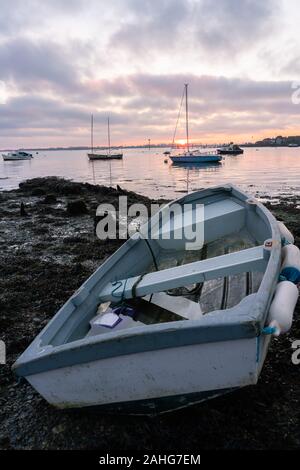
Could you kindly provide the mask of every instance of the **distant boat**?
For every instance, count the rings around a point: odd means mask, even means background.
[[[299,145],[295,143],[291,143],[287,146],[290,147],[299,147]]]
[[[207,163],[217,163],[221,161],[222,157],[215,152],[201,152],[198,150],[194,150],[196,151],[188,151],[182,154],[171,156],[170,157],[173,163],[184,163],[193,164],[198,163],[196,164]]]
[[[25,160],[29,160],[33,158],[32,154],[24,151],[13,151],[15,152],[10,152],[6,154],[2,154],[3,160],[6,161],[12,161]]]
[[[88,158],[91,160],[103,160],[122,159],[123,157],[123,153],[119,153],[115,154],[111,153],[110,136],[110,125],[109,116],[108,119],[108,152],[106,153],[98,153],[94,152],[93,141],[93,114],[91,117],[91,151],[92,152],[88,153]]]
[[[225,154],[233,155],[237,155],[245,153],[243,152],[245,151],[238,146],[238,145],[231,143],[227,146],[225,146],[217,149],[217,152],[221,155],[227,155]]]
[[[187,151],[181,154],[175,155],[170,155],[170,159],[171,159],[173,163],[189,163],[198,164],[212,162],[220,162],[223,158],[215,152],[201,152],[198,150],[191,151],[189,144],[189,139],[188,116],[188,84],[185,84],[185,98],[186,120],[186,133]]]
[[[203,161],[203,159],[199,162],[192,162],[189,160],[186,162],[182,161],[178,162],[174,162],[173,161],[172,166],[180,166],[180,168],[185,168],[190,170],[195,169],[200,169],[207,168],[216,169],[220,167],[220,161]]]

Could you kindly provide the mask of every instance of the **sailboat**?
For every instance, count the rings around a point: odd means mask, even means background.
[[[222,157],[218,153],[213,151],[209,152],[201,152],[198,150],[190,150],[189,141],[188,113],[188,84],[185,84],[185,99],[186,121],[186,135],[187,151],[181,154],[175,155],[170,155],[170,159],[171,159],[173,163],[191,163],[195,164],[204,163],[216,163],[221,161]]]
[[[111,153],[110,134],[110,125],[109,116],[107,121],[108,127],[108,152],[106,153],[98,153],[94,152],[93,141],[93,114],[91,117],[91,151],[92,152],[88,153],[88,158],[91,160],[105,160],[118,159],[122,159],[123,157],[123,153],[119,153],[115,154]]]

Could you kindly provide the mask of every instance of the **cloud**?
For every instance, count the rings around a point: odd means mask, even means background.
[[[298,107],[292,104],[290,74],[295,78],[300,69],[298,55],[298,38],[285,37],[285,43],[278,34],[285,34],[286,29],[279,28],[282,11],[288,24],[289,7],[281,8],[285,0],[167,0],[114,0],[107,2],[76,0],[8,0],[1,0],[0,27],[0,79],[4,84],[0,99],[6,103],[0,106],[0,130],[2,138],[18,136],[43,135],[43,142],[48,146],[47,135],[52,143],[55,136],[65,136],[67,146],[82,138],[82,144],[88,139],[89,116],[92,111],[99,126],[97,136],[101,140],[105,133],[105,118],[110,113],[115,137],[122,142],[136,141],[150,135],[152,139],[169,140],[172,136],[184,83],[189,82],[191,133],[202,138],[227,131],[239,133],[289,127],[289,121],[293,124],[299,113]],[[260,77],[258,68],[263,71]]]
[[[70,42],[66,45],[62,45],[54,41],[37,40],[21,37],[17,38],[0,43],[0,80],[5,81],[12,84],[20,91],[34,92],[39,89],[46,92],[53,88],[57,91],[63,91],[68,93],[80,92],[80,74],[83,68],[78,62],[78,51],[85,52],[88,58],[89,50],[87,45],[82,44],[78,41]]]
[[[80,127],[89,127],[90,117],[90,112],[89,108],[75,104],[65,103],[60,100],[51,98],[47,98],[40,95],[32,95],[30,96],[24,95],[18,97],[12,98],[4,105],[0,105],[0,127],[3,129],[13,128],[15,129],[19,127],[31,129],[38,128],[47,128],[51,127],[61,129]],[[122,115],[111,111],[111,119],[118,124],[124,124],[125,119]],[[103,111],[95,113],[95,121],[106,123],[107,113]]]
[[[230,60],[257,45],[260,40],[264,40],[270,36],[280,12],[280,5],[279,0],[222,0],[217,2],[213,0],[145,0],[141,2],[137,0],[130,0],[127,2],[128,14],[122,20],[119,29],[111,36],[110,45],[112,49],[127,51],[131,55],[140,57],[142,53],[150,60],[158,54],[160,55],[165,52],[176,51],[182,61],[187,59],[193,50],[194,57],[200,56],[216,60],[225,59]]]
[[[23,31],[31,27],[35,28],[35,27],[48,22],[51,17],[61,15],[69,15],[78,11],[84,6],[84,0],[13,0],[1,0],[0,25],[0,35],[15,35],[19,27]]]
[[[187,19],[191,12],[189,0],[143,0],[142,2],[138,0],[127,0],[128,15],[121,22],[119,29],[111,36],[109,46],[118,49],[125,49],[134,55],[143,53],[150,59],[151,55],[164,50],[175,47],[184,36],[183,31]]]
[[[276,0],[223,0],[217,3],[213,0],[202,0],[195,8],[198,22],[197,33],[197,37],[202,47],[206,50],[208,54],[219,54],[223,60],[225,56],[239,53],[246,48],[249,50],[253,45],[257,46],[258,41],[269,36],[272,31],[273,25],[275,18],[279,13],[279,2]]]
[[[40,94],[23,95],[9,99],[5,105],[0,106],[0,133],[3,137],[32,136],[44,136],[39,145],[55,145],[55,137],[60,142],[64,138],[64,145],[80,144],[88,146],[90,113],[95,112],[95,138],[97,144],[106,143],[106,118],[110,115],[115,143],[144,141],[149,135],[153,141],[170,141],[175,125],[181,93],[186,76],[180,75],[161,76],[140,74],[135,74],[127,77],[118,77],[113,80],[101,80],[97,82],[96,91],[91,104],[90,88],[88,83],[82,86],[83,96],[81,102],[72,102],[71,97],[65,101],[44,96]],[[196,139],[206,140],[208,136],[225,134],[238,135],[271,132],[275,129],[289,129],[299,116],[300,108],[291,102],[291,83],[287,81],[276,82],[266,81],[257,82],[244,79],[229,79],[224,77],[202,76],[191,76],[189,80],[190,87],[189,100],[191,136]],[[109,106],[109,101],[118,103],[116,107]],[[179,131],[183,135],[183,119]]]
[[[291,81],[256,81],[247,79],[209,76],[205,75],[201,76],[184,74],[154,75],[139,73],[126,76],[121,76],[114,79],[103,79],[93,83],[95,91],[101,96],[107,96],[119,98],[126,98],[126,102],[131,108],[135,105],[141,109],[150,106],[159,109],[159,107],[172,109],[178,105],[182,92],[184,83],[188,82],[190,102],[201,103],[208,108],[217,106],[221,107],[225,105],[231,109],[250,109],[254,106],[267,106],[275,102],[284,102],[292,106],[291,97]],[[89,89],[89,81],[85,84]]]
[[[81,126],[85,119],[88,120],[88,115],[85,111],[79,107],[65,104],[57,100],[35,95],[30,96],[21,96],[10,99],[6,104],[0,107],[0,128],[3,133],[11,131],[16,132],[19,130],[23,131],[27,129],[28,133],[33,133],[38,129],[46,128],[58,129],[60,128],[65,129],[69,127]]]

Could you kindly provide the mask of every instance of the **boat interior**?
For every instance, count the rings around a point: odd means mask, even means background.
[[[182,199],[184,204],[189,203],[194,215],[198,203],[203,205],[201,220],[193,220],[193,226],[196,231],[202,231],[203,236],[200,244],[194,249],[186,249],[186,239],[175,239],[176,223],[170,226],[160,225],[158,239],[147,239],[138,232],[130,239],[91,276],[64,306],[54,319],[52,328],[46,329],[41,337],[42,343],[54,346],[130,328],[177,321],[200,320],[203,316],[216,311],[231,309],[242,301],[245,297],[258,291],[268,262],[264,253],[264,242],[272,236],[270,224],[265,214],[254,200],[249,200],[225,189],[216,191],[206,191],[206,196],[199,198],[200,193],[194,193]],[[163,234],[171,231],[170,239],[165,239]],[[192,224],[188,217],[182,224]],[[176,221],[176,213],[172,221]]]

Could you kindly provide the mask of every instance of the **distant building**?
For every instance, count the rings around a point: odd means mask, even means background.
[[[275,139],[275,145],[283,145],[285,140],[282,136],[277,136]]]
[[[254,146],[287,146],[291,144],[296,144],[300,146],[300,136],[290,136],[286,137],[280,136],[275,137],[277,138],[266,138],[262,140],[255,142]]]
[[[287,144],[295,144],[300,145],[300,136],[289,136],[287,139]]]
[[[256,144],[258,146],[271,146],[275,144],[275,139],[273,138],[266,138],[260,141],[257,141]]]

